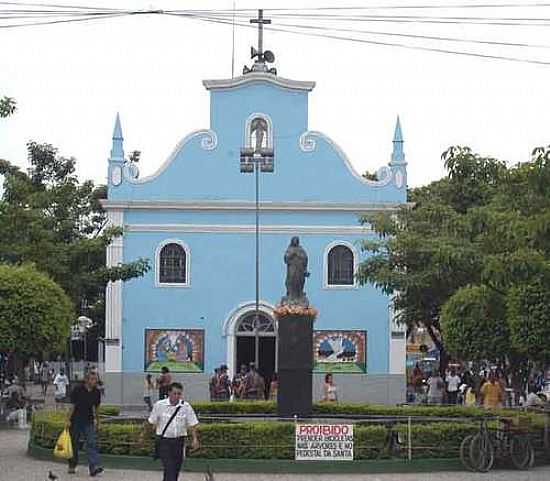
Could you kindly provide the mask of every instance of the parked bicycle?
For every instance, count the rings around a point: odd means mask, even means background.
[[[383,448],[378,452],[378,459],[389,457],[390,458],[399,457],[401,453],[401,447],[403,443],[400,438],[399,433],[395,427],[395,423],[391,422],[385,425],[386,431]]]
[[[516,469],[527,470],[534,466],[535,457],[534,450],[530,440],[528,432],[514,426],[511,418],[497,418],[497,430],[489,430],[487,418],[482,420],[478,434],[467,436],[462,442],[460,448],[460,457],[464,466],[471,471],[488,472],[493,466],[496,459],[510,460]]]

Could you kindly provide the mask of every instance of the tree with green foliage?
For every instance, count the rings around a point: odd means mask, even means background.
[[[149,261],[141,258],[118,266],[106,268],[106,248],[115,237],[122,235],[121,228],[109,226],[100,201],[106,197],[106,186],[96,186],[90,181],[80,182],[75,174],[76,159],[61,156],[52,145],[29,142],[28,147],[29,170],[25,172],[7,161],[0,160],[0,175],[4,175],[4,191],[0,203],[0,262],[15,264],[31,263],[39,270],[47,274],[62,287],[69,297],[75,310],[92,318],[97,324],[96,332],[91,334],[101,335],[104,325],[104,293],[107,281],[126,280],[141,276],[150,269]]]
[[[16,103],[14,99],[9,97],[1,97],[0,100],[0,118],[4,118],[9,116],[13,114],[15,112],[16,108]]]
[[[525,356],[546,366],[550,361],[550,279],[539,279],[528,284],[517,286],[511,289],[507,297],[508,313],[511,331],[511,340],[515,348]]]
[[[410,205],[401,207],[396,214],[383,213],[363,218],[363,222],[370,223],[378,235],[376,239],[363,241],[363,249],[371,255],[359,266],[357,276],[360,283],[372,283],[385,293],[393,296],[397,320],[411,329],[418,326],[424,326],[441,354],[441,369],[446,367],[447,353],[441,325],[441,308],[458,289],[480,281],[481,253],[474,239],[484,227],[469,220],[469,212],[487,203],[495,191],[498,180],[506,170],[505,165],[494,158],[482,158],[467,148],[451,148],[443,156],[448,173],[447,177],[423,187],[410,190]]]
[[[532,161],[509,168],[496,159],[479,156],[467,148],[453,147],[444,152],[443,159],[448,173],[446,177],[427,186],[412,190],[410,194],[411,205],[404,207],[395,215],[380,215],[363,220],[371,223],[378,234],[377,239],[364,242],[363,248],[371,254],[358,270],[358,277],[361,283],[371,282],[389,294],[394,294],[394,304],[399,320],[409,327],[424,325],[442,354],[442,369],[449,351],[453,356],[466,360],[486,360],[505,363],[514,372],[523,371],[530,349],[525,331],[530,329],[516,319],[528,312],[537,312],[529,319],[541,334],[548,325],[548,319],[537,304],[543,284],[539,280],[550,278],[550,170],[548,148],[536,149]],[[527,296],[526,286],[530,286],[532,296]]]
[[[14,353],[20,358],[26,358],[32,356],[41,356],[45,349],[49,351],[58,351],[63,350],[69,334],[70,326],[74,318],[74,311],[72,303],[61,287],[45,275],[30,265],[12,266],[5,264],[0,264],[0,351]]]
[[[506,309],[501,295],[484,285],[461,287],[443,306],[441,314],[441,324],[445,337],[447,349],[460,359],[476,361],[491,360],[495,361],[502,365],[506,362],[507,355],[511,350],[509,328],[506,317]]]

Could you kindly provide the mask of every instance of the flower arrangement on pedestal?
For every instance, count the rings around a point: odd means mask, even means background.
[[[315,318],[319,312],[313,306],[309,306],[282,304],[283,305],[278,305],[274,308],[274,312],[277,317],[281,317],[291,315],[302,316],[306,316]]]

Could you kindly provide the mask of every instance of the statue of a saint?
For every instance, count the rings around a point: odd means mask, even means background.
[[[262,148],[264,147],[264,139],[267,139],[267,135],[268,127],[266,120],[260,117],[259,117],[252,120],[250,128],[250,132],[255,140],[254,153],[260,153]]]
[[[287,266],[286,289],[286,296],[281,299],[281,304],[296,305],[307,307],[309,302],[304,292],[305,278],[309,276],[309,272],[307,272],[308,257],[306,251],[299,245],[299,237],[293,236],[284,256],[284,261]]]

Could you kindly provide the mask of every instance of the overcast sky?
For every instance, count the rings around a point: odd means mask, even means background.
[[[151,174],[163,163],[179,140],[192,130],[209,127],[209,99],[201,79],[231,77],[232,27],[166,16],[135,16],[94,22],[0,30],[0,94],[16,98],[19,110],[12,118],[0,120],[0,157],[26,167],[26,141],[51,142],[64,155],[77,157],[79,176],[104,183],[115,114],[120,111],[126,152],[142,150],[141,176]],[[314,80],[318,84],[310,96],[309,128],[325,132],[343,148],[358,171],[374,170],[389,161],[395,117],[401,115],[411,187],[439,178],[444,173],[440,155],[446,147],[456,144],[467,145],[479,152],[514,163],[528,160],[532,147],[550,143],[550,66],[516,63],[293,35],[286,33],[266,32],[265,47],[274,51],[279,76],[300,80]],[[380,31],[518,41],[550,45],[549,27],[499,27],[452,25],[366,23],[353,27]],[[44,2],[130,8],[232,8],[232,0],[217,1],[59,0],[34,0]],[[345,0],[237,1],[237,8],[309,7],[396,4],[448,4],[467,3],[454,0],[373,1]],[[550,50],[456,44],[376,37],[378,40],[479,52],[550,60]],[[394,12],[399,14],[550,17],[550,8],[492,9]],[[235,71],[240,72],[244,64],[249,64],[249,46],[256,43],[256,31],[237,28],[235,42]]]

